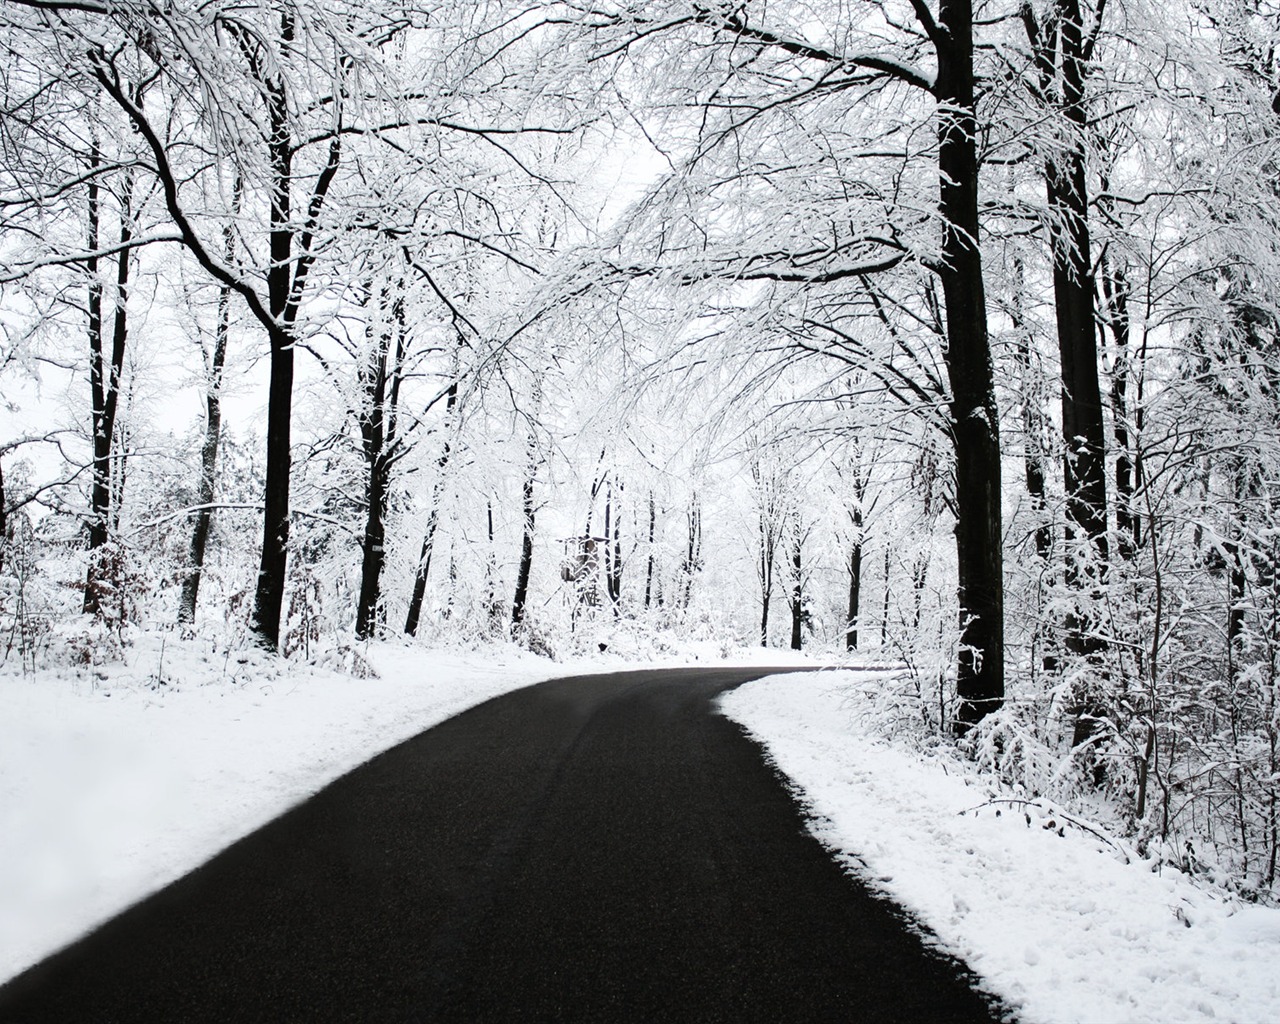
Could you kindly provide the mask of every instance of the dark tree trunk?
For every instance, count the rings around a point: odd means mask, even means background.
[[[797,529],[791,554],[793,581],[790,605],[791,615],[791,631],[790,646],[792,650],[801,650],[803,645],[804,599],[802,553],[802,537]]]
[[[270,350],[270,372],[262,552],[252,622],[259,645],[271,650],[278,649],[287,567],[291,457],[292,394],[297,321],[308,275],[314,261],[314,231],[327,194],[338,171],[341,154],[341,134],[331,139],[327,161],[316,180],[305,213],[304,227],[300,230],[292,218],[293,154],[288,99],[284,82],[270,67],[257,67],[266,94],[269,129],[267,152],[273,180],[269,208],[268,335]],[[288,10],[281,14],[281,41],[287,48],[295,39],[294,15]]]
[[[1098,675],[1103,644],[1095,620],[1096,593],[1106,573],[1108,553],[1106,497],[1105,435],[1099,377],[1084,140],[1089,129],[1084,106],[1084,68],[1087,58],[1079,0],[1056,0],[1049,25],[1042,31],[1028,7],[1022,15],[1036,58],[1041,90],[1063,118],[1065,138],[1060,152],[1046,158],[1045,169],[1057,330],[1062,382],[1063,473],[1066,502],[1066,560],[1063,582],[1081,598],[1064,618],[1066,650],[1093,663]],[[1095,685],[1076,695],[1074,741],[1077,746],[1094,735],[1099,719],[1107,714],[1105,697]]]
[[[536,418],[530,418],[526,446],[527,459],[525,476],[522,487],[522,544],[512,609],[512,634],[517,637],[522,631],[524,626],[534,547],[536,506],[535,501],[535,488],[537,472],[540,464],[538,441],[536,431]],[[536,415],[540,409],[542,392],[540,379],[535,381],[532,403]]]
[[[486,569],[487,585],[487,624],[491,632],[497,632],[500,627],[502,612],[502,606],[498,599],[497,584],[498,575],[492,500],[486,501],[487,532],[489,551]]]
[[[95,281],[90,283],[89,327],[93,446],[91,506],[88,534],[89,559],[83,605],[85,613],[100,613],[103,587],[101,553],[109,538],[112,519],[112,457],[116,439],[116,422],[128,329],[127,308],[131,261],[128,245],[132,238],[131,207],[132,180],[126,176],[120,208],[120,251],[117,256],[111,349],[109,360],[104,351],[101,284]],[[100,201],[96,181],[90,181],[90,239],[92,248],[96,248],[100,214]],[[97,258],[89,260],[89,273],[96,276]],[[96,151],[91,164],[98,163]]]
[[[1228,597],[1226,643],[1227,650],[1228,680],[1234,684],[1240,662],[1241,646],[1245,622],[1245,612],[1246,568],[1239,541],[1226,541],[1223,545],[1228,567]]]
[[[1110,391],[1115,449],[1115,478],[1117,553],[1124,562],[1132,562],[1141,543],[1138,518],[1134,502],[1136,479],[1136,462],[1130,430],[1131,416],[1128,393],[1130,370],[1130,323],[1128,307],[1128,284],[1123,270],[1111,266],[1110,261],[1104,261],[1101,282],[1108,322],[1115,348]]]
[[[433,487],[430,509],[415,573],[415,578],[407,612],[404,632],[411,636],[415,635],[420,624],[421,612],[425,596],[425,589],[429,576],[439,515],[439,503],[442,498],[440,481],[438,481]]]
[[[512,632],[517,635],[524,623],[534,548],[535,524],[536,511],[534,498],[536,469],[536,447],[531,443],[531,458],[522,488],[522,516],[523,525],[521,550],[512,609]]]
[[[253,618],[254,630],[261,645],[274,652],[279,644],[288,552],[291,455],[291,419],[294,348],[291,335],[285,331],[272,331],[270,359],[263,539]]]
[[[606,488],[604,535],[605,575],[606,591],[616,614],[619,610],[623,570],[620,533],[621,510],[614,506],[614,488],[611,481]],[[620,500],[623,489],[619,483],[618,494]]]
[[[1060,359],[1063,378],[1062,407],[1067,534],[1066,584],[1083,596],[1081,611],[1067,615],[1065,642],[1068,652],[1093,660],[1103,649],[1091,612],[1095,590],[1105,572],[1108,551],[1107,532],[1105,442],[1098,370],[1098,363],[1084,173],[1083,153],[1071,152],[1065,168],[1048,167],[1048,192],[1052,218],[1066,225],[1065,238],[1055,239],[1053,271]],[[1076,727],[1082,741],[1092,735],[1095,717],[1104,711],[1094,700],[1086,700]],[[1084,554],[1078,553],[1071,542],[1082,537],[1088,546]]]
[[[855,652],[858,648],[858,636],[862,583],[863,541],[863,515],[861,506],[850,511],[855,533],[849,556],[849,582],[846,636],[846,650]]]
[[[612,529],[612,485],[610,484],[606,490],[604,513],[604,537],[603,550],[604,570],[606,593],[611,602],[616,600],[613,588],[612,553],[611,541]]]
[[[260,565],[253,614],[253,628],[260,645],[273,651],[278,649],[287,566],[291,457],[292,392],[295,342],[288,316],[294,296],[292,201],[292,147],[287,99],[283,81],[274,75],[264,82],[267,99],[269,128],[268,153],[273,182],[269,203],[269,243],[270,265],[267,272],[268,307],[272,323],[269,328],[270,362],[263,531]],[[281,22],[281,41],[291,42],[295,33],[291,14],[284,13]]]
[[[960,647],[957,681],[957,728],[963,732],[1002,705],[1004,694],[1003,637],[1003,571],[1000,449],[993,368],[988,335],[979,237],[977,136],[975,115],[971,0],[941,0],[938,20],[936,97],[939,108],[940,208],[943,226],[941,275],[947,324],[946,364],[951,388],[951,416],[956,455],[955,485]]]
[[[918,557],[912,569],[913,599],[913,611],[912,628],[913,632],[919,630],[922,618],[923,604],[930,560],[927,547]]]
[[[362,546],[361,586],[357,607],[356,635],[360,640],[373,637],[381,625],[381,581],[385,558],[385,522],[390,486],[391,468],[397,457],[396,431],[398,387],[405,344],[402,305],[390,301],[389,288],[384,288],[374,316],[379,322],[378,331],[367,330],[370,348],[366,362],[360,374],[362,403],[357,416],[361,428],[362,450],[366,465],[366,522]],[[393,355],[391,341],[393,329],[397,333]],[[383,314],[390,314],[387,323],[382,320]]]
[[[197,509],[189,551],[189,562],[183,584],[178,615],[178,623],[189,624],[194,622],[208,539],[211,529],[216,488],[216,474],[221,432],[221,391],[229,331],[231,289],[224,285],[219,291],[213,352],[209,359],[206,389],[206,428],[201,454],[201,474],[198,488]],[[234,227],[229,223],[224,231],[224,255],[229,266],[234,258]],[[237,178],[233,191],[236,212],[239,213],[243,182]]]
[[[381,575],[385,560],[385,520],[388,491],[388,475],[385,460],[380,457],[369,464],[366,487],[367,512],[362,548],[361,586],[357,609],[356,635],[360,640],[372,638],[377,631]]]
[[[1050,217],[1056,318],[1063,383],[1062,404],[1066,506],[1069,526],[1088,540],[1094,565],[1085,567],[1085,575],[1095,578],[1104,571],[1107,557],[1107,535],[1105,441],[1099,374],[1084,141],[1089,131],[1084,102],[1084,70],[1086,51],[1079,0],[1057,0],[1055,21],[1060,54],[1051,71],[1057,81],[1049,77],[1046,88],[1055,91],[1068,135],[1063,153],[1046,161],[1046,186]],[[1068,629],[1068,645],[1089,654],[1098,649],[1096,637]],[[1088,587],[1090,579],[1077,579]]]
[[[651,607],[651,602],[655,568],[654,549],[656,526],[656,508],[654,496],[651,490],[649,494],[648,507],[649,511],[648,532],[648,548],[644,605],[647,610]]]
[[[197,508],[189,551],[187,572],[184,579],[177,621],[186,625],[194,622],[200,584],[213,515],[212,505],[215,499],[217,458],[220,440],[221,417],[220,386],[225,344],[224,322],[220,319],[218,337],[215,343],[213,370],[206,398],[206,429],[201,454],[201,472],[197,498]],[[220,315],[224,311],[227,293],[224,288],[220,302]]]
[[[769,619],[773,582],[775,548],[774,529],[767,516],[762,513],[760,519],[761,552],[760,557],[760,572],[762,599],[760,630],[761,646],[767,648],[769,640]]]
[[[683,593],[678,595],[682,610],[687,610],[691,602],[694,578],[701,569],[701,547],[702,541],[701,514],[699,498],[696,493],[692,496],[687,516],[688,522],[688,541],[683,570]]]
[[[1067,582],[1088,588],[1102,573],[1107,558],[1105,445],[1094,312],[1094,289],[1090,259],[1083,154],[1073,152],[1065,169],[1050,166],[1048,173],[1051,214],[1067,226],[1065,238],[1056,239],[1053,247],[1055,304],[1063,383],[1062,414],[1064,444],[1064,474],[1068,531],[1088,539],[1090,564],[1076,567],[1074,558],[1068,559]],[[1089,634],[1087,620],[1067,629],[1068,648],[1083,655],[1098,651],[1097,638]]]
[[[880,635],[880,645],[882,649],[888,642],[888,627],[890,611],[890,581],[892,550],[886,545],[884,556],[884,587],[882,609],[882,615]]]
[[[92,446],[93,454],[90,514],[87,529],[90,557],[106,543],[105,486],[99,486],[99,476],[105,476],[105,465],[100,467],[100,458],[104,463],[110,452],[104,452],[101,440],[103,435],[102,422],[106,412],[106,396],[108,373],[104,365],[103,336],[102,284],[99,275],[99,258],[95,255],[85,260],[88,280],[87,309],[87,325],[89,356]],[[101,207],[100,188],[95,172],[100,165],[100,158],[95,145],[90,157],[90,177],[88,181],[88,251],[95,252],[99,248]],[[97,597],[93,587],[86,582],[83,604],[84,612],[97,611]]]
[[[129,459],[131,454],[131,434],[127,425],[121,423],[118,412],[111,459],[109,532],[110,536],[119,536],[121,515],[128,476]],[[127,409],[131,406],[132,396],[131,385],[123,408]]]
[[[619,481],[618,488],[619,507],[615,509],[613,529],[612,548],[612,571],[610,583],[611,594],[615,608],[615,612],[620,608],[622,592],[622,585],[624,566],[622,553],[621,534],[621,508],[624,489],[624,484]]]

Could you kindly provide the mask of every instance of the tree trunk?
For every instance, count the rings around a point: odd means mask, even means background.
[[[498,599],[497,584],[498,574],[492,500],[486,500],[487,535],[489,550],[486,566],[487,599],[486,604],[486,624],[490,633],[497,633],[501,625],[502,607]]]
[[[760,571],[762,603],[760,627],[761,647],[767,647],[769,639],[769,620],[770,606],[773,587],[774,549],[773,529],[766,516],[762,513],[760,519],[761,550],[760,559]]]
[[[1087,539],[1093,564],[1081,566],[1074,581],[1089,586],[1104,573],[1107,555],[1107,531],[1105,441],[1099,376],[1087,186],[1084,143],[1089,131],[1084,104],[1085,45],[1079,0],[1057,0],[1057,36],[1061,44],[1057,69],[1060,107],[1070,133],[1064,154],[1046,161],[1046,187],[1050,216],[1055,306],[1063,384],[1062,403],[1066,505],[1068,526]],[[1068,646],[1079,653],[1092,654],[1101,648],[1098,639],[1088,633],[1089,622],[1080,622],[1077,629],[1068,628]]]
[[[880,645],[882,649],[888,644],[888,627],[890,611],[890,589],[889,584],[890,580],[892,549],[886,544],[884,555],[884,584],[880,638]]]
[[[538,441],[536,431],[536,416],[540,410],[542,389],[540,379],[535,378],[532,404],[534,412],[529,421],[526,445],[526,472],[522,487],[522,518],[523,522],[521,555],[518,569],[512,609],[512,636],[518,636],[524,628],[535,538],[535,488],[537,472],[540,464]]]
[[[655,562],[654,557],[654,546],[656,526],[656,508],[654,494],[650,490],[649,497],[648,548],[644,605],[646,610],[651,607],[651,603],[654,575]]]
[[[620,535],[621,509],[614,506],[614,487],[612,481],[607,485],[606,494],[604,532],[605,580],[607,593],[616,615],[619,611],[623,568]],[[623,488],[619,483],[618,494],[620,500]]]
[[[93,453],[90,514],[87,531],[91,575],[94,555],[106,542],[106,486],[99,481],[105,476],[105,461],[109,454],[109,449],[104,450],[102,420],[106,411],[106,394],[108,374],[103,364],[103,332],[102,283],[98,275],[99,259],[95,254],[86,260],[88,283],[87,305],[92,443]],[[95,173],[101,162],[96,145],[90,155],[90,177],[88,181],[88,227],[87,250],[95,253],[100,246],[100,222],[101,210],[100,187]],[[97,612],[98,598],[90,577],[86,582],[82,610],[87,613]]]
[[[1084,105],[1084,68],[1087,58],[1079,0],[1055,0],[1051,24],[1042,31],[1028,6],[1022,14],[1035,55],[1042,93],[1063,118],[1065,137],[1060,153],[1045,158],[1045,175],[1057,329],[1062,382],[1063,475],[1066,505],[1064,582],[1077,598],[1064,620],[1066,650],[1093,665],[1090,680],[1102,673],[1099,656],[1105,647],[1098,633],[1095,610],[1108,559],[1105,444],[1099,372],[1084,143],[1089,130]],[[1107,714],[1107,702],[1094,681],[1075,695],[1075,745],[1086,742],[1096,731],[1098,720]]]
[[[361,586],[357,608],[356,635],[359,640],[371,639],[377,632],[381,574],[385,561],[385,520],[388,492],[388,474],[385,460],[380,456],[369,464],[366,485],[367,514],[362,546]]]
[[[1042,563],[1050,557],[1052,538],[1051,526],[1046,518],[1046,475],[1045,468],[1043,395],[1040,376],[1033,362],[1030,332],[1023,312],[1023,298],[1025,291],[1024,270],[1021,258],[1014,258],[1014,289],[1011,319],[1016,341],[1015,348],[1019,370],[1024,442],[1023,448],[1025,483],[1031,509],[1038,520],[1034,536],[1035,551]]]
[[[381,300],[368,319],[366,333],[370,348],[361,372],[361,406],[357,412],[366,467],[366,522],[362,544],[361,586],[357,607],[356,636],[362,640],[374,637],[381,623],[381,581],[385,558],[385,520],[390,487],[391,468],[396,458],[396,435],[398,387],[404,350],[404,322],[396,313],[402,307],[390,301],[390,289],[388,285],[382,289]],[[397,333],[393,357],[391,342],[393,330]],[[375,320],[379,323],[376,331],[370,328]]]
[[[536,442],[530,441],[530,458],[522,489],[523,524],[521,554],[518,569],[512,609],[512,633],[516,636],[524,625],[534,546],[536,508],[534,500],[535,479],[537,470],[536,453]]]
[[[252,623],[259,645],[273,651],[278,649],[287,565],[291,456],[292,393],[295,341],[289,318],[294,297],[296,271],[293,265],[292,182],[292,143],[285,86],[279,78],[264,81],[268,111],[269,131],[267,146],[273,181],[269,203],[269,245],[270,263],[267,273],[268,307],[272,323],[269,328],[270,362],[263,531],[262,547]],[[290,43],[295,35],[292,14],[281,14],[281,40]]]
[[[131,455],[131,433],[127,424],[127,414],[122,422],[120,411],[128,412],[132,405],[132,380],[122,410],[118,407],[114,439],[112,449],[110,483],[110,508],[108,532],[112,537],[120,534],[121,514],[128,475],[129,460]]]
[[[270,375],[267,421],[267,434],[263,532],[260,564],[253,616],[253,627],[260,645],[272,651],[278,649],[286,576],[289,530],[289,497],[291,462],[291,425],[294,348],[291,333],[281,330],[271,331]]]
[[[621,511],[622,499],[625,488],[623,482],[618,482],[618,494],[619,504],[614,513],[612,544],[612,557],[611,578],[609,582],[610,590],[616,615],[620,611],[622,591],[623,570],[624,570],[621,539]]]
[[[132,178],[126,174],[120,208],[120,251],[117,256],[111,351],[108,363],[104,351],[101,283],[90,283],[89,326],[93,445],[91,505],[88,535],[89,559],[82,611],[94,614],[102,611],[103,568],[100,556],[110,534],[112,501],[112,456],[116,434],[116,420],[128,329],[127,308],[131,261],[128,245],[132,238],[131,206]],[[100,202],[96,180],[90,180],[90,244],[96,249],[99,228]],[[96,275],[97,257],[88,261],[89,274]],[[90,166],[98,163],[95,150]]]
[[[792,650],[801,650],[803,645],[804,601],[802,554],[802,537],[797,529],[791,554],[793,582],[790,606],[791,614],[791,631],[790,646]]]
[[[295,149],[290,130],[288,98],[284,80],[266,64],[258,67],[266,97],[268,126],[267,151],[273,180],[269,206],[269,266],[267,272],[267,328],[270,351],[270,371],[262,551],[251,626],[261,647],[278,650],[286,579],[289,532],[292,402],[297,321],[309,271],[316,258],[312,248],[316,223],[339,167],[342,136],[336,135],[330,143],[328,160],[319,175],[307,205],[305,224],[301,229],[292,218],[293,156]],[[288,7],[280,15],[280,41],[287,49],[295,40],[295,15]]]
[[[438,527],[440,506],[444,496],[444,486],[451,457],[451,445],[447,433],[442,451],[436,462],[437,476],[432,488],[431,504],[425,529],[419,558],[416,566],[414,584],[408,608],[404,630],[407,635],[416,635],[419,624],[430,570],[435,538]],[[446,430],[451,430],[458,397],[458,382],[456,378],[451,382],[446,401]],[[489,513],[490,539],[492,543],[492,510],[490,505]]]
[[[683,592],[678,595],[682,610],[687,610],[691,602],[694,579],[701,567],[701,547],[702,539],[700,503],[696,493],[692,496],[688,513],[688,541],[683,574]]]
[[[1099,381],[1093,286],[1089,248],[1083,154],[1073,151],[1064,170],[1050,165],[1048,172],[1051,220],[1066,224],[1065,238],[1056,239],[1053,246],[1055,306],[1063,383],[1062,412],[1064,447],[1064,474],[1068,533],[1085,537],[1090,548],[1085,564],[1068,555],[1067,582],[1088,589],[1103,574],[1107,558],[1105,441]],[[1096,637],[1090,634],[1088,616],[1067,628],[1067,648],[1078,654],[1094,654],[1101,648]]]
[[[917,558],[912,568],[913,604],[912,632],[919,630],[922,619],[923,604],[930,560],[930,554],[927,547]]]
[[[1130,371],[1130,324],[1128,306],[1128,283],[1123,270],[1112,266],[1109,260],[1104,260],[1101,282],[1108,322],[1116,352],[1112,367],[1110,396],[1115,447],[1115,481],[1117,553],[1125,563],[1132,562],[1141,543],[1138,518],[1134,502],[1136,479],[1136,462],[1130,430],[1130,411],[1128,397],[1128,387]]]
[[[221,431],[221,391],[229,331],[231,289],[224,285],[219,289],[214,344],[207,368],[208,376],[206,387],[206,428],[201,454],[201,470],[197,500],[198,505],[190,545],[187,572],[183,582],[178,615],[178,623],[189,624],[194,622],[207,545],[213,517],[213,504],[216,494],[216,473]],[[234,258],[234,226],[229,222],[224,231],[224,256],[229,266]],[[235,212],[239,213],[243,188],[242,180],[237,176],[233,189]]]
[[[432,490],[431,505],[415,572],[415,578],[407,613],[404,630],[407,635],[414,636],[419,626],[426,585],[429,575],[439,514],[438,510],[442,488],[438,479]]]
[[[206,429],[201,454],[201,471],[197,499],[198,506],[190,544],[187,573],[184,579],[178,616],[179,623],[189,624],[194,622],[208,539],[211,529],[213,514],[212,504],[215,498],[217,458],[220,440],[221,412],[220,397],[221,359],[219,353],[225,352],[225,336],[220,327],[218,340],[215,345],[215,368],[206,397]],[[223,297],[227,294],[224,288]]]
[[[961,733],[1001,706],[1004,698],[1003,653],[1003,571],[1000,449],[993,368],[988,335],[979,237],[977,136],[975,115],[971,0],[941,0],[939,11],[938,68],[935,91],[939,109],[940,208],[943,224],[941,275],[947,324],[947,367],[951,391],[951,416],[956,455],[955,486],[960,648],[957,676],[957,728]]]
[[[858,648],[858,635],[862,584],[863,540],[863,513],[860,507],[850,511],[855,531],[855,538],[850,548],[849,565],[849,584],[846,635],[846,650],[855,652]]]

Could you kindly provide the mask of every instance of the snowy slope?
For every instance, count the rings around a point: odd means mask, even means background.
[[[890,745],[870,732],[858,692],[867,677],[851,671],[780,676],[749,683],[721,699],[722,710],[757,738],[810,807],[812,832],[857,873],[913,912],[947,949],[963,959],[1028,1022],[1278,1022],[1280,1013],[1280,910],[1240,904],[1199,886],[1177,872],[1158,873],[1121,844],[1105,841],[1047,807],[1004,802],[947,749],[930,759]]]
[[[562,666],[512,653],[462,656],[384,644],[366,652],[378,677],[364,678],[266,657],[259,652],[215,653],[207,646],[169,642],[162,658],[157,638],[144,636],[124,665],[114,664],[79,673],[42,671],[31,676],[0,678],[0,981],[11,976],[143,897],[191,870],[225,847],[385,748],[494,695],[564,672]]]
[[[365,679],[245,653],[225,656],[194,644],[171,645],[163,658],[150,640],[131,651],[128,666],[0,678],[0,979],[10,976],[181,874],[377,752],[477,702],[549,676],[623,667],[613,659],[557,665],[507,650],[461,654],[384,645],[367,652],[379,676]],[[724,710],[760,739],[812,808],[814,832],[858,872],[907,907],[1028,1021],[1280,1021],[1280,911],[1231,902],[1175,873],[1155,874],[1148,864],[1041,808],[1008,804],[944,750],[931,759],[889,745],[861,724],[858,672],[782,676],[748,684],[723,699]]]
[[[0,677],[0,981],[10,977],[188,871],[379,752],[481,701],[546,678],[649,666],[614,654],[554,663],[507,646],[456,654],[388,643],[361,647],[356,660],[373,666],[376,677],[352,677],[350,651],[342,672],[275,659],[253,650],[228,653],[209,644],[142,632],[134,637],[124,662],[19,675],[11,663]],[[788,653],[748,648],[727,662],[716,644],[689,643],[670,655],[667,663],[770,664],[804,662]]]

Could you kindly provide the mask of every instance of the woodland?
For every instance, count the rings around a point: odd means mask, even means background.
[[[137,630],[359,666],[361,643],[396,637],[431,646],[515,643],[550,657],[611,648],[644,659],[691,641],[811,649],[817,656],[906,666],[879,702],[890,727],[964,749],[1025,792],[1106,804],[1124,834],[1255,899],[1274,899],[1280,846],[1280,575],[1280,9],[1265,0],[793,0],[510,3],[479,0],[6,0],[0,12],[0,630],[6,672],[124,657]]]

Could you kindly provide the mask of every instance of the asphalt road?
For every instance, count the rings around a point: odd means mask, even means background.
[[[932,953],[899,913],[848,877],[805,832],[800,812],[754,743],[710,708],[715,695],[763,671],[711,669],[642,672],[551,681],[490,701],[387,751],[187,876],[0,989],[0,1022],[102,1022],[483,1022],[487,1021],[658,1022],[990,1021],[1001,1012],[974,991],[963,967]]]

